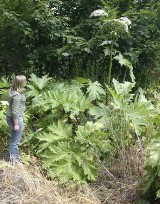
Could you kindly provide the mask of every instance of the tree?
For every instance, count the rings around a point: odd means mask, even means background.
[[[81,76],[105,82],[114,76],[121,81],[129,79],[129,70],[126,64],[119,63],[120,57],[130,62],[129,66],[133,65],[135,75],[138,82],[145,86],[151,79],[151,75],[157,75],[157,69],[159,62],[158,56],[159,44],[159,2],[150,0],[144,1],[124,1],[120,0],[112,1],[99,0],[89,1],[80,0],[72,1],[67,0],[63,1],[55,0],[30,0],[24,1],[20,0],[10,1],[0,0],[0,60],[1,74],[22,73],[28,74],[33,72],[40,76],[47,73],[55,77],[67,79],[77,76]],[[132,23],[128,33],[124,32],[119,32],[120,25],[117,20],[122,17],[126,17],[130,19]],[[108,14],[108,17],[104,16],[91,18],[90,14],[99,8]],[[112,76],[110,77],[109,71],[112,66]],[[115,35],[117,28],[119,33]]]

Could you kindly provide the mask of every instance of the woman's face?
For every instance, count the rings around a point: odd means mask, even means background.
[[[27,81],[26,79],[23,83],[23,87],[25,87],[27,83]]]

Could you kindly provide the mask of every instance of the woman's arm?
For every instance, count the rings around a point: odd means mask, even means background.
[[[12,112],[14,124],[14,130],[17,131],[19,130],[18,120],[19,116],[19,110],[21,98],[21,94],[19,93],[17,93],[17,94],[13,96],[12,108]]]

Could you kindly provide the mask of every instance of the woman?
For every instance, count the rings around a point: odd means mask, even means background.
[[[9,104],[9,106],[6,118],[10,131],[10,135],[9,152],[9,156],[8,154],[9,160],[10,160],[15,163],[15,164],[20,163],[20,159],[19,152],[18,148],[22,134],[23,124],[23,117],[25,109],[25,101],[26,101],[24,93],[24,88],[26,84],[26,77],[22,75],[19,75],[15,77],[13,84],[9,92],[8,100]]]

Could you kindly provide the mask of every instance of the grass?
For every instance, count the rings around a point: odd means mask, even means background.
[[[48,181],[43,175],[40,170],[39,166],[33,165],[26,167],[22,165],[13,166],[8,163],[4,161],[0,161],[0,203],[5,204],[11,203],[14,204],[100,204],[100,201],[94,196],[94,192],[92,192],[90,188],[86,186],[81,186],[73,185],[69,187],[60,187],[56,185],[53,181]]]
[[[112,161],[110,161],[101,164],[102,169],[96,182],[91,182],[87,185],[80,185],[73,183],[71,183],[66,186],[58,185],[55,181],[51,181],[47,179],[41,167],[38,163],[34,158],[30,158],[29,162],[24,165],[20,165],[14,166],[4,160],[0,160],[0,204],[133,204],[137,203],[140,193],[141,188],[140,185],[140,180],[143,174],[143,150],[136,146],[129,149],[125,152],[119,152],[117,158]]]

